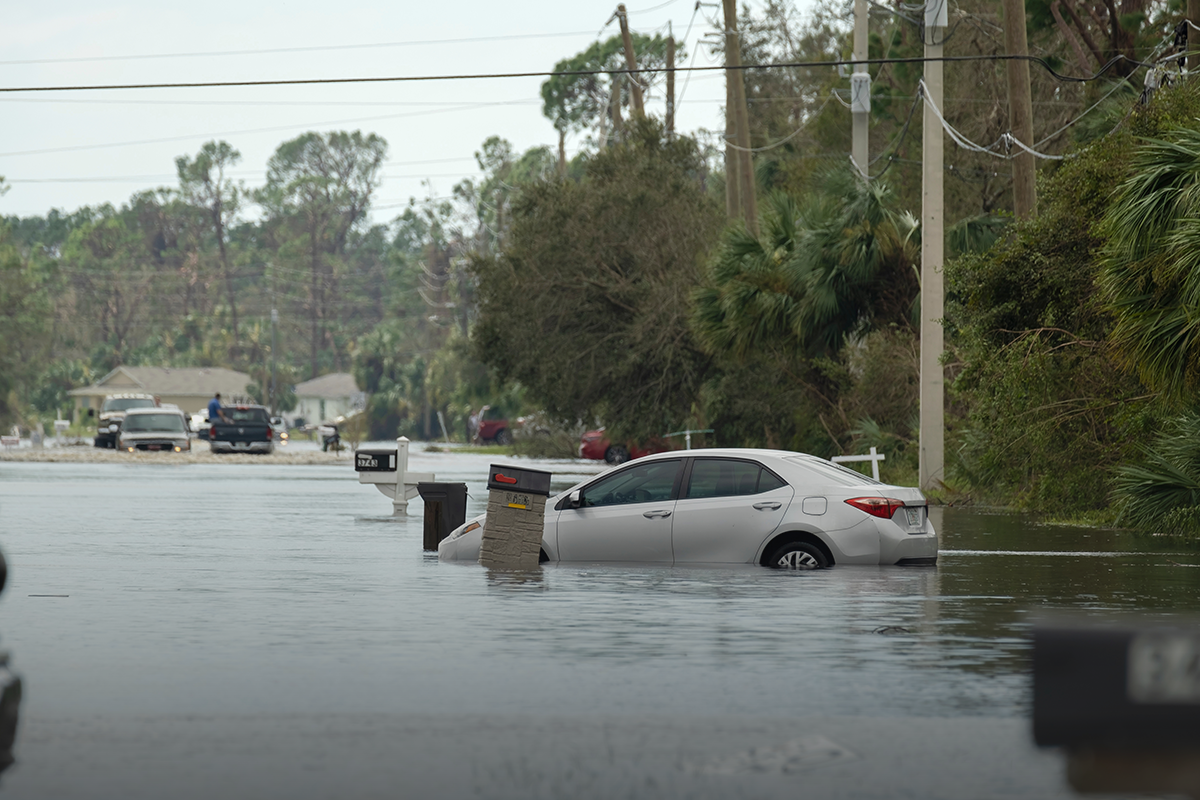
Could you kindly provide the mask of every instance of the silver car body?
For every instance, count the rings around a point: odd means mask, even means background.
[[[547,500],[543,537],[544,560],[552,561],[762,564],[778,547],[792,541],[812,542],[826,554],[829,564],[933,564],[938,554],[937,536],[928,518],[926,501],[919,489],[888,485],[814,456],[786,451],[747,449],[708,449],[655,454],[615,467]],[[455,530],[438,546],[441,561],[477,561],[486,517],[482,514]],[[891,501],[892,517],[874,515],[846,502],[874,498]],[[678,469],[668,491],[664,477],[656,487],[651,474],[667,471],[673,461]],[[589,505],[588,497],[614,487],[598,506]],[[647,491],[638,486],[637,469],[647,476]],[[755,485],[751,483],[754,467],[762,469]]]
[[[137,408],[127,411],[120,433],[119,447],[127,451],[140,450],[167,451],[181,452],[190,450],[191,443],[187,418],[178,408],[156,407],[154,408]]]

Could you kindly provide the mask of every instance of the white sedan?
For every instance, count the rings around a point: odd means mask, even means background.
[[[936,564],[938,550],[936,534],[928,518],[926,500],[918,489],[887,485],[814,456],[788,451],[745,449],[709,449],[655,454],[613,468],[546,501],[541,561],[558,562],[740,563],[791,569],[821,569],[837,564]],[[478,561],[486,515],[478,516],[455,530],[439,546],[439,559],[449,561]]]

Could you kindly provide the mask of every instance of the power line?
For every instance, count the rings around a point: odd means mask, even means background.
[[[161,89],[310,85],[437,82],[456,80],[480,80],[626,74],[631,75],[662,72],[660,68],[620,69],[482,73],[365,77],[249,80],[239,81],[204,81],[169,83],[98,84],[55,86],[0,87],[0,93]],[[857,65],[894,64],[921,64],[929,62],[965,62],[1022,60],[1037,64],[1058,80],[1068,82],[1087,82],[1097,79],[1118,63],[1127,62],[1140,66],[1153,66],[1121,55],[1115,56],[1091,76],[1068,76],[1058,72],[1042,57],[1014,54],[993,55],[887,58],[855,60],[808,61],[753,64],[676,67],[676,71],[703,72],[724,70],[803,69]]]
[[[0,66],[39,64],[74,63],[177,58],[257,55],[302,52],[355,50],[427,45],[436,45],[560,37],[588,35],[588,31],[555,33],[533,33],[436,40],[432,39],[344,45],[321,45],[266,49],[124,55],[15,60],[0,61]]]

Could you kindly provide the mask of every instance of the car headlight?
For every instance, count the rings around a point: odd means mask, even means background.
[[[481,523],[477,521],[473,521],[452,536],[451,539],[456,539],[461,537],[472,531],[481,527]]]
[[[108,425],[108,431],[112,433],[116,433],[120,428],[119,424],[113,424]]]

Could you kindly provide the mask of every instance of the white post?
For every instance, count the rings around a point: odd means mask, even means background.
[[[406,494],[406,479],[408,463],[408,451],[410,440],[402,436],[396,439],[397,444],[396,487],[393,502],[393,516],[406,516],[408,501]]]
[[[685,450],[691,450],[691,431],[689,430],[685,432]]]
[[[922,205],[920,330],[919,469],[919,487],[924,490],[935,488],[944,480],[944,370],[942,363],[944,299],[943,294],[943,128],[936,112],[943,109],[943,39],[947,22],[947,0],[927,0],[925,14],[925,53],[924,76],[927,98],[924,109],[923,141]]]

